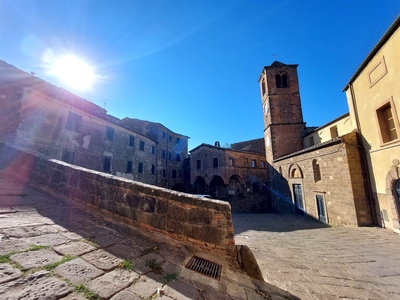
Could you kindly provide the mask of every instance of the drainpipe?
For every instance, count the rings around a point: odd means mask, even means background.
[[[355,94],[354,90],[353,85],[349,83],[347,88],[350,89],[351,97],[352,104],[354,109],[356,122],[356,128],[358,132],[357,137],[357,141],[361,147],[361,154],[360,156],[361,164],[365,174],[366,179],[364,182],[364,186],[366,193],[367,199],[367,203],[370,209],[372,220],[372,224],[378,226],[377,214],[376,209],[376,205],[374,197],[373,197],[371,184],[370,177],[369,167],[368,167],[366,150],[365,149],[362,140],[362,135],[357,106],[355,99]]]

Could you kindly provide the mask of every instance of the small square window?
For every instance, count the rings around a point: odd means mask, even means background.
[[[338,134],[338,130],[337,126],[334,126],[330,128],[331,139],[337,138],[339,136]]]
[[[144,151],[145,147],[145,142],[144,141],[140,141],[140,144],[139,149],[142,151]]]
[[[169,142],[172,142],[172,137],[173,136],[169,135]]]
[[[308,142],[309,140],[309,145],[310,147],[314,145],[314,138],[312,135],[310,138],[309,136]]]
[[[172,178],[176,178],[177,176],[177,171],[176,170],[172,170]]]
[[[166,157],[166,150],[162,150],[162,159],[165,159]]]
[[[171,160],[172,158],[172,153],[170,152],[168,152],[168,159]]]
[[[182,155],[178,154],[176,156],[176,161],[180,162],[181,160],[181,156]]]
[[[155,174],[155,165],[152,165],[151,168],[151,174]]]
[[[110,172],[111,170],[111,157],[104,157],[103,162],[103,171],[106,172]]]
[[[261,161],[261,168],[265,168],[265,161]]]
[[[127,161],[127,164],[126,173],[132,173],[132,161]]]
[[[377,113],[378,121],[381,133],[382,142],[385,143],[398,139],[398,135],[396,125],[397,121],[393,112],[392,106],[390,102],[389,102],[377,110]]]
[[[196,169],[201,169],[201,160],[197,160],[196,163]]]
[[[181,139],[180,138],[176,138],[176,143],[179,144]]]
[[[251,166],[252,168],[256,168],[257,167],[256,160],[251,160]]]
[[[78,114],[71,112],[69,112],[68,115],[66,126],[65,128],[72,131],[79,132],[80,124],[82,120],[82,116]]]
[[[110,141],[113,141],[114,129],[114,128],[107,126],[106,127],[106,139]]]
[[[164,168],[162,171],[163,178],[167,177],[166,176],[166,171]]]
[[[75,153],[73,151],[67,150],[63,150],[62,157],[62,159],[61,160],[67,163],[73,164],[74,162]]]
[[[213,166],[214,168],[218,168],[218,158],[213,158]]]
[[[233,158],[229,158],[229,166],[231,167],[235,167],[235,159]]]
[[[130,147],[134,146],[134,136],[131,136],[130,134],[129,139],[129,146],[132,146]]]
[[[143,173],[143,163],[138,163],[138,173]]]
[[[162,138],[166,138],[166,132],[164,130],[162,133]]]

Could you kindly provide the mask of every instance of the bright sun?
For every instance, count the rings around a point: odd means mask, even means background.
[[[54,61],[51,68],[51,72],[60,79],[66,84],[71,87],[80,90],[87,90],[91,89],[94,82],[96,78],[96,76],[91,67],[84,61],[78,58],[73,55],[66,55],[68,56],[63,56],[56,59]]]

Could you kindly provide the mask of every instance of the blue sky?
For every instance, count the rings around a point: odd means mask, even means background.
[[[258,79],[263,67],[268,66],[275,60],[288,64],[299,64],[298,70],[304,119],[308,126],[320,126],[348,112],[346,98],[342,89],[367,55],[400,13],[400,0],[394,0],[150,0],[42,1],[0,0],[0,59],[28,72],[35,72],[36,76],[62,87],[103,107],[105,102],[108,113],[119,118],[132,117],[161,123],[173,131],[190,137],[189,150],[203,143],[220,141],[221,145],[263,137],[263,122]],[[98,78],[90,90],[76,90],[49,73],[44,56],[50,52],[57,56],[72,53],[92,66]]]

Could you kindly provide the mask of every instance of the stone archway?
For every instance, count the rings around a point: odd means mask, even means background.
[[[199,178],[198,176],[194,182],[192,189],[192,193],[195,194],[205,194],[207,193],[206,188],[206,183],[204,179],[200,175]]]
[[[219,176],[214,176],[210,183],[210,194],[213,198],[218,199],[220,199],[225,197],[224,188],[224,183],[223,179]]]
[[[400,164],[398,159],[395,159],[391,168],[386,177],[386,194],[391,204],[391,217],[393,221],[393,225],[395,229],[400,230],[400,185],[399,164]]]

